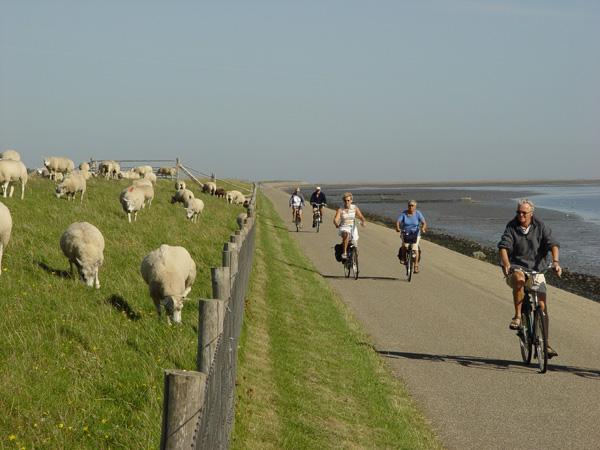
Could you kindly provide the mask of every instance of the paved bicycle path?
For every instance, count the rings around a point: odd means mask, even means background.
[[[371,223],[360,229],[360,279],[344,279],[342,265],[334,260],[333,245],[340,240],[332,223],[334,211],[326,210],[324,222],[318,234],[310,227],[310,210],[299,233],[294,230],[288,205],[289,195],[277,189],[266,186],[263,190],[287,224],[290,232],[321,274],[340,295],[372,338],[378,352],[387,362],[396,376],[400,377],[448,449],[600,449],[600,304],[555,288],[549,287],[550,341],[560,356],[551,360],[547,374],[538,374],[534,366],[525,366],[521,361],[517,337],[507,327],[513,312],[510,290],[503,281],[499,268],[422,240],[423,254],[422,270],[408,284],[395,255],[400,241],[394,230]]]

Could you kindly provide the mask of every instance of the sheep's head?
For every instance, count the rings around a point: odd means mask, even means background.
[[[65,187],[61,184],[60,184],[56,186],[55,193],[56,197],[59,198],[63,195],[65,194]]]
[[[98,290],[100,287],[98,276],[99,267],[101,266],[102,262],[98,261],[93,264],[84,265],[82,261],[77,257],[76,263],[81,280],[89,287],[96,287]]]
[[[181,313],[183,306],[183,297],[179,296],[165,296],[161,301],[161,303],[164,307],[166,311],[169,323],[174,323],[178,324],[181,323]]]
[[[175,183],[175,189],[178,190],[182,190],[186,188],[186,186],[185,182],[181,181],[179,181]]]
[[[186,208],[186,216],[189,220],[190,219],[194,216],[195,212],[193,208]]]

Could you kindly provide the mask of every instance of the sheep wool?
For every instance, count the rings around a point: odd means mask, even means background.
[[[4,204],[0,202],[0,276],[2,273],[2,259],[4,251],[10,239],[12,228],[12,218],[9,210]]]
[[[91,287],[100,288],[99,275],[99,268],[102,266],[104,259],[103,253],[105,245],[104,237],[97,227],[87,222],[77,222],[70,225],[60,238],[60,246],[65,256],[69,260],[71,276],[74,277],[74,271],[73,266],[76,266],[80,278],[87,286]]]

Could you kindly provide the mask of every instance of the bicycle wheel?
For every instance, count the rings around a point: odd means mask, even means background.
[[[318,234],[319,230],[321,221],[320,217],[317,217],[316,222],[316,231]]]
[[[352,267],[352,256],[351,254],[352,250],[348,248],[348,253],[347,257],[343,262],[344,270],[344,274],[346,278],[349,278],[350,276],[351,271]]]
[[[297,215],[295,220],[296,232],[299,232],[299,228],[300,222],[299,216]]]
[[[358,249],[354,248],[352,252],[352,268],[354,275],[354,279],[357,280],[358,278],[359,273],[358,258]]]
[[[523,361],[528,364],[531,362],[532,356],[532,349],[533,345],[532,340],[532,316],[530,312],[523,312],[521,316],[521,327],[518,332],[520,348],[521,353]]]
[[[414,269],[414,260],[413,256],[412,245],[409,245],[406,256],[407,260],[406,269],[407,277],[407,281],[410,282],[412,278],[412,276]]]
[[[547,337],[546,326],[544,318],[545,314],[540,308],[535,310],[534,317],[534,342],[539,369],[539,373],[545,373],[547,369],[548,354],[547,349]]]

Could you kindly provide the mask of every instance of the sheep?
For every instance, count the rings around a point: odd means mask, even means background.
[[[17,151],[10,149],[8,149],[0,153],[0,159],[6,159],[16,161],[21,161],[21,157],[19,153]]]
[[[152,167],[148,165],[143,165],[145,166],[139,166],[132,169],[135,172],[139,173],[140,177],[144,177],[147,173],[153,173],[153,169]]]
[[[231,190],[233,191],[228,191],[226,195],[227,202],[231,204],[238,204],[242,205],[244,203],[245,199],[244,195],[240,192],[236,190]]]
[[[60,172],[58,172],[54,174],[54,181],[58,182],[62,182],[64,178],[63,174]],[[51,176],[50,178],[52,179]]]
[[[145,202],[144,207],[146,203],[149,208],[154,197],[154,190],[151,181],[147,179],[141,179],[133,181],[133,185],[140,189],[144,192],[144,196]]]
[[[86,181],[85,174],[79,171],[75,171],[57,186],[55,192],[58,199],[65,194],[68,200],[74,200],[75,196],[77,192],[81,192],[81,196],[80,203],[82,203],[83,199],[86,189]]]
[[[219,198],[224,198],[226,197],[226,193],[225,189],[221,188],[217,188],[214,195]]]
[[[144,280],[148,285],[150,295],[154,302],[159,318],[161,317],[161,305],[163,305],[167,314],[168,324],[181,322],[181,311],[183,307],[183,302],[191,290],[196,277],[196,265],[187,250],[182,247],[163,244],[157,249],[149,253],[142,261],[140,270]]]
[[[165,177],[175,178],[177,175],[177,168],[175,167],[160,167],[158,170],[158,175]]]
[[[187,189],[180,189],[172,196],[171,201],[172,204],[179,202],[179,203],[183,203],[184,205],[191,199],[195,197],[192,191],[191,191]]]
[[[2,185],[3,196],[6,198],[9,190],[8,187],[10,183],[19,180],[21,183],[21,199],[24,199],[24,193],[28,178],[27,170],[24,164],[20,161],[16,161],[5,159],[0,161],[0,182]],[[9,197],[12,197],[14,188],[11,184]]]
[[[74,164],[72,160],[68,158],[64,157],[56,157],[51,157],[44,159],[44,166],[49,170],[51,179],[55,179],[57,173],[68,174],[74,170]]]
[[[75,222],[70,225],[62,235],[60,239],[60,246],[65,257],[69,260],[71,276],[74,279],[74,271],[73,266],[76,266],[80,278],[87,286],[99,289],[100,285],[98,272],[103,263],[104,259],[103,253],[105,245],[104,237],[97,227],[87,222]]]
[[[90,166],[89,163],[85,162],[81,162],[78,167],[80,171],[88,171],[90,170]]]
[[[4,204],[0,202],[0,276],[2,273],[2,259],[4,251],[10,239],[12,228],[12,219],[10,211]]]
[[[147,173],[142,177],[145,179],[149,180],[154,184],[156,183],[157,179],[156,175],[154,173],[150,172],[151,173]]]
[[[120,172],[119,177],[119,178],[135,180],[135,179],[139,179],[141,178],[139,174],[139,173],[132,171],[134,170],[130,170],[128,171]]]
[[[134,215],[134,221],[136,221],[138,212],[140,210],[144,207],[145,198],[145,194],[142,188],[133,185],[124,189],[120,194],[119,200],[125,213],[127,213],[129,223],[131,223],[131,213],[135,214]]]
[[[186,189],[186,183],[183,181],[177,181],[175,184],[175,189],[177,190],[181,190]]]
[[[212,182],[207,182],[203,185],[202,192],[207,193],[211,194],[209,195],[214,195],[217,189],[216,183]]]
[[[199,214],[203,212],[204,207],[204,203],[201,199],[197,198],[191,198],[184,204],[186,212],[186,217],[195,223],[198,219]]]
[[[246,213],[241,213],[237,215],[236,221],[240,230],[242,229],[247,220],[248,216],[248,214]]]
[[[113,160],[105,160],[100,162],[98,170],[98,173],[103,176],[107,179],[114,178],[112,179],[117,179],[120,172],[120,164]]]

